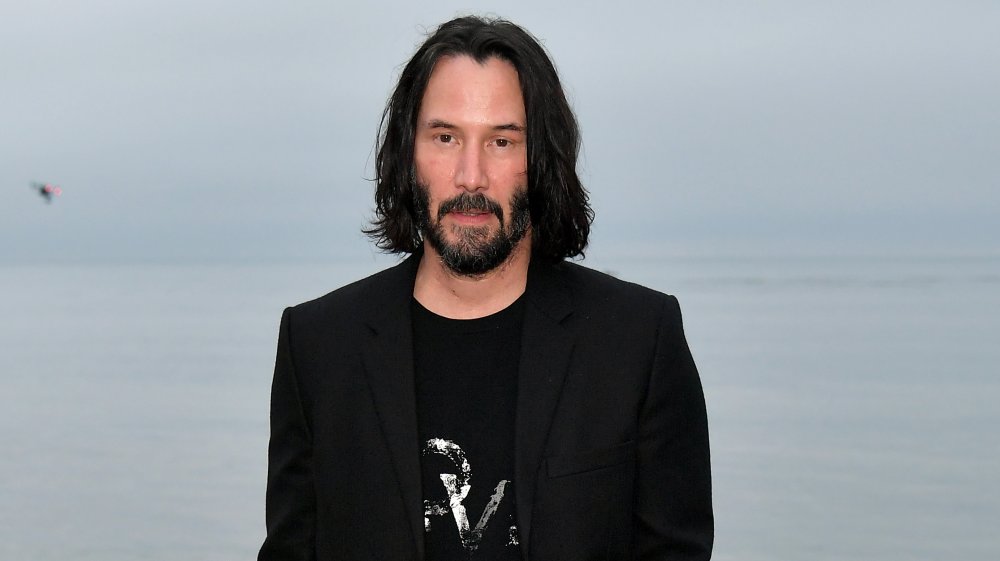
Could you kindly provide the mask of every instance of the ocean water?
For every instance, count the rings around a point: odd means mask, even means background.
[[[686,333],[702,375],[709,407],[717,531],[715,559],[911,560],[992,559],[1000,556],[1000,298],[1000,257],[922,257],[670,258],[594,262],[589,265],[679,296],[684,313]],[[311,298],[381,267],[371,262],[318,265],[126,265],[0,266],[0,559],[61,560],[229,560],[253,558],[263,536],[268,394],[278,322],[282,307]]]

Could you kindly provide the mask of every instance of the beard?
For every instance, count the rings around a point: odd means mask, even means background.
[[[480,276],[497,268],[510,257],[514,249],[530,229],[530,212],[526,187],[516,189],[510,200],[510,216],[505,216],[503,209],[497,202],[480,193],[471,194],[466,192],[440,203],[434,220],[430,216],[429,187],[418,182],[414,191],[414,207],[418,227],[425,240],[437,251],[446,267],[454,273],[464,276]],[[453,241],[449,240],[441,220],[451,211],[464,212],[487,212],[496,216],[500,226],[495,229],[491,226],[452,226]]]

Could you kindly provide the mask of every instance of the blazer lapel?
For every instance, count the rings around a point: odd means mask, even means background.
[[[561,278],[558,266],[532,264],[529,270],[518,379],[518,391],[515,427],[515,467],[518,531],[523,555],[527,560],[531,530],[531,517],[537,479],[541,458],[566,374],[573,346],[572,334],[560,324],[572,311],[571,293]]]
[[[367,345],[362,351],[363,362],[378,416],[399,484],[400,492],[412,532],[418,560],[424,557],[424,535],[417,424],[411,313],[411,301],[413,284],[420,255],[415,254],[391,270],[382,283],[372,287],[369,296],[373,312],[366,322],[371,330]]]

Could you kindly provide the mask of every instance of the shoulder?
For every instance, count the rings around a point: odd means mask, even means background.
[[[602,338],[618,340],[636,337],[646,341],[650,334],[660,333],[664,326],[680,323],[679,309],[675,298],[662,292],[597,271],[569,261],[564,261],[556,264],[538,264],[529,271],[528,291],[532,302],[545,314],[565,327],[580,334],[587,333],[600,334],[593,342],[599,343]]]
[[[410,297],[415,269],[413,259],[407,259],[399,264],[338,288],[318,298],[287,308],[285,312],[292,329],[296,331],[322,331],[339,325],[343,328],[354,327],[360,322],[378,315],[388,307],[397,306],[401,303],[407,303]]]
[[[592,269],[573,262],[565,261],[554,266],[570,291],[575,305],[585,308],[591,306],[605,307],[612,306],[631,310],[652,308],[661,309],[665,306],[676,305],[676,300],[673,296],[645,286],[617,278],[609,274]]]
[[[575,349],[582,361],[611,371],[622,372],[629,369],[620,367],[627,362],[642,365],[634,371],[646,372],[654,356],[673,355],[685,346],[680,310],[676,298],[669,294],[570,262],[562,262],[551,266],[548,272],[540,272],[537,277],[548,277],[546,281],[536,281],[534,300],[540,310],[554,320],[576,339]],[[565,295],[563,302],[559,302],[560,295]],[[546,285],[553,288],[541,290]]]

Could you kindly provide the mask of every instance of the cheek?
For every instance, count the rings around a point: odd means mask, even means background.
[[[490,172],[491,185],[497,185],[512,189],[527,185],[527,175],[524,162],[503,162],[502,165],[495,166]]]
[[[425,183],[435,183],[451,179],[455,175],[454,166],[446,156],[426,152],[416,149],[414,153],[414,164],[418,179]]]

